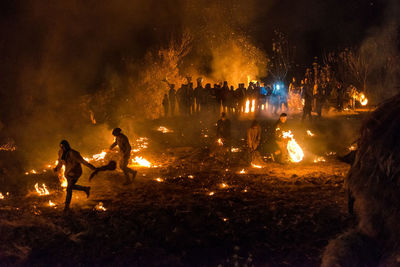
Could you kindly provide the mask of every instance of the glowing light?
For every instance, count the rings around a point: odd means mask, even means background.
[[[312,137],[316,135],[314,134],[309,130],[307,130],[307,135]]]
[[[161,178],[156,178],[155,181],[159,182],[163,182],[165,181]]]
[[[220,186],[220,188],[228,188],[229,186],[225,183],[221,183]]]
[[[59,178],[61,185],[61,187],[66,188],[68,186],[68,182],[65,176],[65,166],[64,164],[61,168],[61,172],[59,174]]]
[[[106,211],[107,209],[103,206],[103,202],[100,202],[95,206],[95,210],[100,211]]]
[[[315,163],[322,162],[326,162],[325,158],[323,157],[316,157],[313,162]]]
[[[56,206],[55,202],[54,204],[50,199],[49,202],[49,206],[52,207]]]
[[[132,163],[137,166],[145,167],[150,168],[152,165],[149,161],[144,158],[140,156],[136,156],[133,160],[132,158]]]
[[[3,194],[0,192],[0,200],[3,200],[5,198]]]
[[[236,153],[240,151],[240,150],[241,149],[232,147],[231,150],[232,153]]]
[[[223,143],[222,138],[218,138],[217,141],[217,142],[219,146],[223,146]]]
[[[357,146],[353,144],[354,145],[351,145],[348,149],[348,150],[353,151],[357,150]]]
[[[45,195],[49,195],[50,194],[45,184],[42,184],[42,187],[39,186],[37,182],[35,185],[35,189],[37,193],[41,196]]]
[[[285,139],[289,139],[288,143],[287,144],[287,148],[289,156],[290,161],[293,162],[297,162],[295,163],[302,161],[303,157],[304,157],[304,153],[300,146],[299,146],[295,140],[293,135],[290,130],[288,131],[283,131],[282,133],[282,137]]]
[[[209,192],[208,195],[210,196],[212,196],[216,193],[214,192]]]
[[[195,177],[192,175],[188,175],[188,178],[193,179]]]
[[[242,174],[246,174],[246,173],[245,169],[243,169],[238,173]]]
[[[251,112],[253,113],[255,110],[255,101],[253,98],[251,106]]]
[[[245,113],[249,113],[250,111],[250,101],[251,100],[247,99],[245,105]]]
[[[0,146],[0,151],[9,151],[11,152],[16,150],[17,148],[14,144],[8,143],[5,144]]]
[[[229,220],[227,218],[223,218],[223,221],[226,222]]]
[[[259,165],[257,165],[252,163],[251,165],[253,168],[257,168],[261,169],[263,167]]]
[[[159,126],[159,128],[157,130],[163,133],[171,133],[174,131],[172,130],[171,130],[163,126]]]

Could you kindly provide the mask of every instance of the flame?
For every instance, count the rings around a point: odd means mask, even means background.
[[[243,174],[247,173],[246,172],[245,169],[243,169],[238,173]]]
[[[171,133],[174,131],[172,130],[171,130],[163,126],[160,126],[157,130],[163,133]]]
[[[246,100],[245,109],[245,113],[249,113],[250,111],[250,100],[248,99]]]
[[[217,142],[219,146],[223,146],[223,142],[221,138],[219,138],[218,137]]]
[[[99,202],[95,207],[96,210],[99,211],[106,211],[107,209],[103,206],[103,202]]]
[[[212,196],[216,193],[214,192],[209,192],[208,195],[210,196]]]
[[[316,163],[321,162],[325,162],[326,161],[324,157],[316,157],[313,162]]]
[[[141,138],[136,139],[136,148],[131,151],[135,153],[136,153],[147,148],[148,148],[148,138],[144,137],[139,137]]]
[[[5,198],[3,194],[0,192],[0,200],[3,200]]]
[[[139,156],[136,156],[132,161],[133,164],[139,166],[148,167],[149,169],[152,165],[149,161]]]
[[[307,130],[307,135],[312,137],[316,135],[314,134],[309,130]]]
[[[354,145],[351,145],[348,149],[348,150],[353,151],[357,150],[357,146],[353,144]]]
[[[240,151],[240,150],[241,149],[232,147],[231,150],[232,153],[236,153]]]
[[[255,101],[253,98],[252,103],[251,110],[252,114],[255,110]]]
[[[251,165],[253,168],[257,168],[261,169],[263,167],[259,165],[257,165],[252,163]]]
[[[68,186],[68,182],[65,176],[65,165],[63,165],[61,169],[61,171],[59,175],[59,179],[61,184],[61,187],[66,188]]]
[[[14,144],[8,143],[5,144],[0,146],[0,151],[9,151],[11,152],[16,150],[17,148]]]
[[[54,204],[50,199],[49,202],[49,206],[52,207],[56,206],[55,202]]]
[[[362,92],[359,96],[359,100],[361,105],[364,106],[368,104],[368,100],[364,94]]]
[[[41,196],[45,195],[49,195],[50,194],[45,184],[42,184],[42,187],[39,186],[37,182],[35,185],[36,192]]]
[[[165,181],[161,178],[156,178],[155,181],[159,182],[163,182]]]
[[[295,163],[302,161],[302,160],[304,156],[303,150],[301,148],[297,143],[295,140],[293,135],[291,131],[290,130],[288,131],[283,131],[282,133],[282,137],[289,140],[287,144],[287,149],[289,154],[289,158],[291,162],[297,162]]]

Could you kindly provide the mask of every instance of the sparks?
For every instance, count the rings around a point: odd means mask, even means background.
[[[315,163],[322,162],[326,162],[326,159],[323,157],[316,157],[313,162]]]

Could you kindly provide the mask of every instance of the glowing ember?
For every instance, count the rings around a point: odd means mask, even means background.
[[[37,171],[33,169],[34,170],[29,171],[33,174],[37,174]]]
[[[316,157],[313,162],[316,163],[321,162],[325,162],[326,161],[324,157]]]
[[[41,196],[45,195],[49,195],[50,194],[45,184],[42,184],[42,187],[39,186],[37,182],[35,185],[35,189],[37,193]]]
[[[232,153],[236,153],[240,151],[240,149],[238,148],[233,148],[232,146],[231,151]]]
[[[133,160],[132,158],[132,162],[134,165],[150,168],[152,165],[149,161],[139,156],[136,156]]]
[[[259,165],[257,165],[252,163],[251,165],[253,168],[257,168],[261,169],[263,167]]]
[[[99,202],[95,207],[95,210],[100,211],[106,211],[106,208],[103,206],[103,202]]]
[[[3,194],[0,192],[0,200],[3,200],[5,198]]]
[[[188,178],[193,179],[195,177],[192,175],[188,175]]]
[[[227,218],[223,218],[224,223],[225,222],[229,220]]]
[[[303,150],[301,148],[297,143],[295,140],[293,135],[290,130],[286,132],[284,130],[282,136],[284,137],[282,138],[289,139],[288,143],[287,144],[287,149],[289,154],[289,158],[291,162],[297,162],[295,163],[302,161],[302,160],[304,156]]]
[[[359,101],[362,106],[366,106],[368,104],[368,100],[364,94],[362,92],[359,96]]]
[[[220,186],[222,188],[228,188],[229,186],[225,183],[221,183]]]
[[[0,146],[0,151],[9,151],[11,152],[16,150],[17,149],[15,145],[10,143],[6,143],[6,144]]]
[[[156,178],[155,181],[159,182],[163,182],[165,181],[161,178]]]
[[[54,204],[50,199],[49,202],[49,206],[52,207],[56,206],[55,202]]]
[[[208,192],[210,193],[207,195],[212,196],[216,193],[214,192]]]
[[[307,130],[307,135],[312,137],[316,135],[314,134],[309,130]]]
[[[255,101],[253,98],[252,103],[251,110],[252,114],[255,110]]]
[[[348,150],[353,151],[357,150],[357,146],[353,144],[354,145],[351,145],[348,149]]]
[[[220,137],[217,141],[217,142],[219,146],[223,146],[223,142],[221,138]]]
[[[246,173],[245,169],[243,169],[238,173],[242,174],[246,174]]]
[[[171,133],[174,131],[172,130],[171,130],[163,126],[160,126],[157,130],[163,133]]]
[[[132,149],[132,152],[136,153],[141,151],[147,148],[148,148],[148,138],[144,137],[139,137],[141,138],[136,139],[136,144],[134,149]]]

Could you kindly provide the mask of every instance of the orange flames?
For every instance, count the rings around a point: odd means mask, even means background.
[[[145,167],[149,168],[153,166],[152,165],[149,161],[144,158],[140,156],[136,156],[133,160],[132,158],[132,165],[134,166]]]
[[[289,140],[287,144],[287,149],[289,154],[289,158],[291,162],[297,162],[295,163],[302,161],[302,160],[304,156],[303,150],[301,148],[297,143],[294,138],[293,134],[292,134],[291,130],[287,131],[283,131],[282,133],[283,135],[281,136],[285,139],[289,139]]]
[[[49,195],[50,194],[45,184],[44,185],[43,183],[41,188],[37,182],[35,185],[35,189],[37,193],[41,196],[45,195]]]

